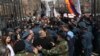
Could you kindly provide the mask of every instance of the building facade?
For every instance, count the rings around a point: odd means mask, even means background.
[[[39,12],[40,10],[41,4],[41,0],[22,0],[23,10],[24,16],[33,16],[34,13],[41,13]]]

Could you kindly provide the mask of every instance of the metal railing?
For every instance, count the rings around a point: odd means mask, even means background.
[[[22,0],[0,0],[0,21],[1,19],[0,25],[0,29],[7,27],[12,27],[12,28],[18,25],[16,24],[18,23],[13,23],[15,22],[22,19],[23,15],[22,6]],[[6,25],[10,23],[11,23],[11,25]]]

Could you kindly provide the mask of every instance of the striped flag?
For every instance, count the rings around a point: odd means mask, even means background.
[[[73,4],[72,0],[65,0],[65,2],[69,11],[70,14],[80,15],[79,14],[75,8],[74,4]]]

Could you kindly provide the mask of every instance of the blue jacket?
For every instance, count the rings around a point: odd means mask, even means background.
[[[28,40],[24,40],[25,44],[25,51],[29,52],[33,52],[33,48],[32,43],[27,41]]]
[[[41,29],[41,27],[40,26],[35,26],[32,30],[34,33],[36,38],[37,37],[39,36],[39,32]]]
[[[88,48],[92,48],[93,46],[92,45],[92,41],[94,38],[92,33],[88,31],[86,32],[84,32],[82,36],[83,39],[82,40],[83,49]]]

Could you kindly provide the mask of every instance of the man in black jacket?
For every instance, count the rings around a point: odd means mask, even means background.
[[[39,31],[39,38],[36,38],[33,43],[33,45],[37,47],[37,46],[41,46],[44,50],[45,49],[49,50],[50,49],[55,45],[53,39],[49,37],[46,31],[42,29]]]

